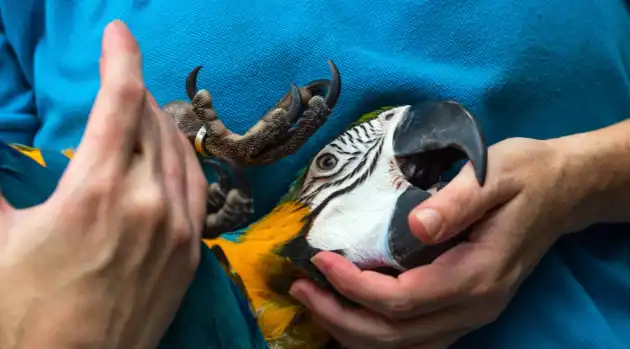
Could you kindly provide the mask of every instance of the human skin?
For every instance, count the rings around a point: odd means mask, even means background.
[[[352,309],[337,302],[333,296],[305,280],[300,280],[293,285],[292,294],[306,305],[333,336],[349,348],[447,348],[465,334],[493,321],[499,316],[522,283],[557,239],[566,234],[579,231],[595,223],[630,222],[630,162],[622,160],[630,158],[630,121],[627,120],[603,129],[549,140],[510,138],[489,148],[487,180],[482,188],[477,184],[472,167],[468,165],[442,190],[416,208],[409,216],[409,224],[415,235],[425,243],[441,242],[473,225],[469,239],[438,258],[431,264],[408,271],[395,278],[359,269],[339,255],[325,251],[315,256],[314,262],[340,293],[362,305],[361,309]]]
[[[124,24],[118,21],[109,24],[104,33],[100,70],[102,84],[90,115],[83,139],[56,190],[44,204],[25,209],[14,209],[5,199],[0,202],[0,348],[29,348],[48,349],[155,348],[173,317],[199,263],[199,240],[205,214],[206,181],[192,148],[168,117],[160,111],[155,101],[145,88],[142,75],[142,59],[136,42]]]

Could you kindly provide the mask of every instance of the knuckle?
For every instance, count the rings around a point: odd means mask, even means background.
[[[477,298],[485,300],[488,299],[492,299],[499,293],[499,289],[497,285],[497,284],[490,282],[483,282],[476,286],[474,293],[476,297]]]
[[[167,208],[166,199],[162,189],[157,185],[145,185],[136,196],[136,214],[144,219],[155,220],[161,220],[165,216]]]
[[[169,181],[181,181],[183,177],[184,173],[184,171],[182,167],[180,162],[176,161],[172,161],[174,162],[166,166],[165,171],[165,178]]]
[[[407,314],[413,310],[414,306],[408,297],[399,296],[384,302],[384,310],[387,316],[392,319],[398,319],[402,318]]]
[[[348,282],[345,280],[339,280],[339,278],[335,278],[337,279],[332,281],[335,283],[335,287],[338,291],[339,292],[347,297],[354,298],[357,296],[355,290],[356,285],[351,284],[353,283]]]
[[[365,288],[362,282],[358,280],[352,280],[352,281],[340,278],[338,275],[326,274],[331,283],[333,284],[335,289],[341,294],[350,299],[357,300],[363,298],[361,294],[360,289]]]
[[[402,348],[402,336],[395,331],[391,330],[386,331],[378,336],[377,340],[380,344],[380,346],[387,348]]]
[[[182,215],[176,215],[172,217],[173,223],[170,235],[174,246],[176,248],[184,246],[188,246],[192,240],[193,236],[192,228],[188,221],[184,219]]]
[[[146,96],[146,90],[144,84],[142,80],[129,77],[120,81],[117,81],[112,88],[117,96],[122,99],[131,102],[138,102],[143,100]]]
[[[90,201],[95,200],[102,200],[106,198],[111,196],[116,190],[117,186],[117,181],[113,178],[105,178],[95,179],[90,183],[86,187],[83,191],[83,193]]]

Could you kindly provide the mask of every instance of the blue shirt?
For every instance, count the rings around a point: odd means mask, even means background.
[[[291,81],[301,84],[329,76],[326,60],[332,57],[342,73],[343,88],[337,109],[322,130],[295,156],[250,172],[259,215],[271,208],[312,154],[361,114],[383,105],[406,104],[428,99],[454,99],[464,104],[478,117],[491,144],[511,136],[547,138],[602,128],[626,117],[630,110],[630,10],[623,0],[539,0],[415,1],[321,0],[211,1],[191,0],[182,5],[170,0],[0,0],[0,136],[6,140],[55,149],[77,146],[99,84],[98,65],[102,29],[113,18],[124,19],[138,40],[143,52],[146,83],[161,105],[173,99],[185,99],[184,80],[189,71],[201,63],[199,85],[212,91],[215,108],[228,127],[237,132],[247,131],[289,88]],[[548,253],[498,321],[465,337],[456,347],[507,348],[625,348],[630,341],[630,240],[627,227],[604,226],[562,240]]]

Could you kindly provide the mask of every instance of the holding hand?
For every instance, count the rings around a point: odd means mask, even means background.
[[[206,181],[192,148],[168,116],[161,111],[144,87],[141,57],[137,44],[124,24],[115,21],[107,27],[104,34],[101,62],[101,87],[91,113],[83,140],[52,197],[42,205],[22,210],[14,209],[3,199],[0,208],[0,347],[52,348],[154,348],[171,322],[199,261],[199,240],[205,214]]]
[[[414,235],[427,244],[441,242],[472,226],[468,240],[443,254],[431,264],[408,271],[395,278],[369,271],[361,271],[341,256],[325,251],[315,257],[314,262],[341,294],[361,304],[365,308],[355,309],[343,306],[331,295],[304,280],[297,281],[291,292],[308,307],[333,336],[349,348],[423,348],[440,349],[447,348],[463,335],[495,320],[507,305],[524,279],[530,273],[553,243],[564,233],[582,228],[590,223],[590,216],[582,204],[589,193],[577,180],[583,177],[583,165],[561,141],[541,141],[529,139],[509,139],[490,147],[487,179],[483,189],[477,183],[472,166],[466,165],[452,182],[418,207],[410,216],[409,222]]]

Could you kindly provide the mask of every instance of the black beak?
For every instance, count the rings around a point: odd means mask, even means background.
[[[391,221],[388,241],[391,256],[400,267],[407,269],[427,264],[466,237],[465,232],[442,244],[430,245],[424,244],[410,232],[407,215],[420,203],[431,196],[426,190],[437,184],[442,174],[460,160],[467,159],[471,161],[480,187],[485,183],[487,163],[487,147],[483,133],[473,116],[459,104],[452,102],[427,102],[409,107],[395,131],[393,141],[394,153],[405,176],[413,185],[399,198]]]
[[[425,190],[437,183],[441,175],[458,161],[466,158],[470,160],[474,168],[478,182],[482,187],[485,181],[487,161],[487,148],[485,138],[479,126],[473,116],[458,103],[447,101],[439,102],[426,102],[409,107],[395,131],[393,144],[395,156],[408,179],[418,187]]]

